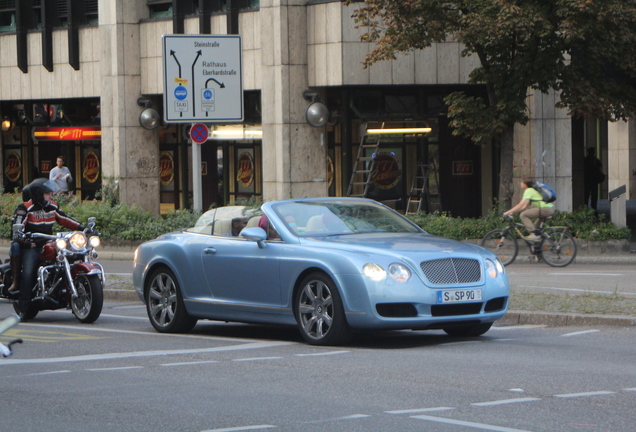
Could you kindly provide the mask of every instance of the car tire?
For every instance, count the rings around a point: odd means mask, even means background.
[[[352,337],[352,332],[347,322],[341,298],[334,282],[326,274],[319,272],[315,272],[304,278],[299,287],[294,297],[294,313],[300,333],[309,344],[322,346],[331,345],[339,345],[349,342]]]
[[[485,333],[492,327],[493,323],[484,323],[480,324],[461,326],[455,326],[446,328],[442,328],[444,332],[451,336],[464,337],[475,337],[483,335]]]
[[[173,272],[164,266],[153,271],[147,280],[145,293],[146,307],[149,319],[152,325],[158,332],[165,333],[180,333],[189,331],[197,324],[197,319],[192,317],[187,313],[179,284]]]

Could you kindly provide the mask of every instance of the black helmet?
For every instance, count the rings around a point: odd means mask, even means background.
[[[31,182],[26,188],[28,188],[28,191],[34,204],[38,204],[44,206],[46,203],[44,199],[44,193],[51,193],[59,191],[59,187],[52,181],[45,178],[38,178]]]

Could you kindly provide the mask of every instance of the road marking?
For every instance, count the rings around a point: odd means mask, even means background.
[[[621,273],[595,273],[591,272],[585,273],[587,272],[575,273],[567,273],[549,272],[548,275],[553,276],[622,276],[625,274]]]
[[[624,389],[622,390],[624,391],[636,391],[636,388],[626,388]]]
[[[46,375],[59,374],[66,373],[70,373],[70,370],[62,370],[58,371],[52,371],[48,372],[34,373],[28,374],[25,376],[33,376]]]
[[[335,418],[304,422],[302,423],[309,424],[313,424],[331,422],[337,421],[350,420],[364,418],[371,417],[370,415],[360,414],[355,414],[353,415]]]
[[[320,353],[300,354],[295,354],[293,355],[301,357],[314,356],[322,356],[335,355],[347,353],[350,353],[350,351],[334,351],[330,352]]]
[[[105,339],[110,337],[102,337],[59,332],[40,330],[32,330],[25,328],[21,325],[4,333],[3,338],[7,338],[11,339],[20,338],[27,342],[41,342],[45,343],[58,342],[64,342],[82,340],[86,340]]]
[[[249,358],[233,359],[232,361],[240,362],[247,361],[252,361],[269,360],[273,360],[282,359],[282,357],[260,357],[258,358]]]
[[[582,331],[569,333],[561,335],[561,337],[566,337],[575,336],[579,335],[593,333],[601,331],[599,330],[588,330],[586,331]]]
[[[131,358],[150,357],[190,354],[219,352],[266,348],[287,345],[289,343],[269,342],[255,342],[223,347],[194,349],[176,350],[164,350],[146,351],[117,353],[86,355],[64,357],[35,359],[13,359],[0,362],[0,366],[20,364],[40,364],[104,360]]]
[[[127,366],[123,367],[119,367],[103,368],[98,368],[86,369],[84,370],[91,371],[114,371],[119,370],[138,369],[143,369],[143,366]]]
[[[518,398],[501,400],[485,402],[475,403],[471,403],[471,405],[478,406],[491,406],[507,404],[534,401],[538,401],[542,399],[536,398],[526,397],[528,398]]]
[[[409,414],[423,412],[427,412],[442,411],[453,410],[457,408],[449,407],[431,407],[433,408],[413,409],[407,410],[403,410],[385,411],[385,413],[390,414]]]
[[[605,291],[593,290],[578,289],[568,288],[562,288],[543,286],[536,286],[518,285],[519,288],[543,289],[547,289],[561,291],[581,292],[588,293],[594,293],[610,295],[617,295],[615,294],[630,296],[636,295],[636,293],[624,292]]]
[[[411,418],[449,424],[470,427],[480,429],[493,431],[500,432],[530,432],[528,431],[511,428],[497,426],[485,424],[451,419],[428,416],[422,415],[424,416],[412,416]]]
[[[526,325],[515,325],[497,326],[491,327],[490,331],[495,330],[508,330],[525,329],[529,329],[544,328],[548,326],[546,325],[532,325],[528,324]]]
[[[562,394],[554,395],[554,397],[564,398],[585,397],[601,395],[605,395],[614,394],[617,392],[609,391],[597,391],[595,392],[576,393],[566,394]]]
[[[237,427],[227,428],[213,429],[202,431],[200,432],[227,432],[246,431],[266,429],[274,428],[277,426],[269,425],[252,425],[254,426],[249,426]]]
[[[213,363],[218,363],[218,361],[212,360],[210,361],[202,361],[190,362],[172,363],[160,364],[160,366],[176,366],[191,365],[195,365]]]

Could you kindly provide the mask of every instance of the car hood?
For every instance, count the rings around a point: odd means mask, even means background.
[[[481,255],[484,250],[478,246],[424,233],[419,234],[407,233],[402,234],[388,233],[370,233],[368,234],[357,234],[314,238],[317,247],[321,243],[325,246],[337,247],[359,252],[378,253],[377,249],[403,255],[421,254],[442,255],[450,256],[452,254]]]

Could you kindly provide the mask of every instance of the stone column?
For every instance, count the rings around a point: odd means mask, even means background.
[[[546,94],[535,91],[531,93],[527,100],[530,120],[525,126],[517,125],[515,129],[515,149],[514,164],[517,168],[514,174],[515,190],[521,189],[517,186],[524,176],[533,176],[536,180],[544,182],[553,187],[557,193],[556,208],[561,211],[573,211],[573,194],[572,179],[573,167],[571,119],[566,110],[554,107],[559,97],[553,92]],[[516,202],[522,197],[516,192],[514,200]]]
[[[102,169],[103,181],[115,181],[119,183],[120,198],[121,202],[130,206],[134,204],[154,214],[159,214],[160,207],[158,173],[158,160],[159,148],[157,131],[147,131],[139,125],[138,118],[142,108],[137,105],[137,100],[141,95],[140,33],[139,22],[140,18],[148,16],[146,0],[111,0],[99,2],[99,20],[102,51],[100,66],[101,71],[100,100],[102,132]]]
[[[608,165],[607,169],[608,183],[608,189],[611,191],[623,185],[627,187],[627,199],[636,199],[636,121],[631,118],[628,122],[622,121],[608,123]]]
[[[326,136],[322,136],[325,128],[314,128],[306,123],[304,117],[307,102],[302,94],[308,87],[307,24],[307,0],[260,0],[261,24],[262,68],[263,74],[261,87],[263,139],[263,200],[267,200],[327,195]]]

